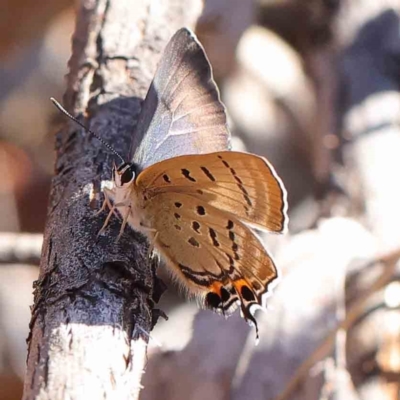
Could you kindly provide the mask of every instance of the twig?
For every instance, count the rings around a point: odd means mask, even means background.
[[[10,263],[39,264],[43,239],[43,234],[31,234],[9,233],[0,233],[0,263],[3,264],[5,263],[10,264]]]

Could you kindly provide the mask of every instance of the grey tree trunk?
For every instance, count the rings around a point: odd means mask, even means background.
[[[154,318],[153,302],[160,293],[156,286],[155,269],[147,261],[147,244],[143,237],[127,228],[120,241],[116,243],[120,222],[113,218],[104,234],[97,236],[107,214],[95,215],[104,200],[101,191],[102,180],[111,179],[111,167],[115,157],[95,139],[70,122],[56,135],[56,148],[57,154],[44,239],[39,278],[35,287],[35,295],[29,338],[28,368],[25,382],[24,399],[97,399],[104,398],[133,399],[138,397],[146,356],[148,334],[152,329]],[[201,10],[201,0],[161,0],[156,2],[149,0],[82,0],[79,5],[67,88],[64,103],[68,110],[124,155],[128,154],[129,145],[142,101],[149,86],[162,50],[173,33],[184,24],[192,28]]]

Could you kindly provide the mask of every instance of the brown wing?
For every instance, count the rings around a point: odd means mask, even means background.
[[[155,247],[162,255],[171,269],[189,291],[202,297],[206,306],[222,313],[231,313],[239,302],[245,320],[255,321],[250,312],[251,305],[262,305],[263,298],[279,275],[272,259],[257,236],[245,225],[232,215],[219,210],[194,197],[179,193],[164,193],[155,197],[146,204],[147,225],[156,230]]]
[[[135,184],[150,198],[163,193],[184,193],[217,209],[226,211],[246,223],[260,229],[278,233],[284,232],[288,224],[286,191],[281,181],[271,165],[264,158],[251,154],[227,151],[200,155],[188,155],[166,160],[149,167],[139,174]]]

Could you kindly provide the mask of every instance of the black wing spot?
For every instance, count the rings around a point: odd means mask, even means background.
[[[193,220],[192,225],[193,230],[194,230],[198,233],[200,233],[200,229],[201,225],[198,223],[200,222],[194,221]]]
[[[247,301],[255,301],[255,297],[253,293],[248,287],[244,285],[244,286],[241,287],[241,294],[243,298]]]
[[[232,220],[228,220],[228,222],[226,228],[227,229],[231,230],[232,229],[234,228],[234,224]]]
[[[207,168],[202,166],[201,169],[203,172],[207,177],[208,178],[212,181],[215,182],[216,180],[215,178]]]
[[[206,213],[205,208],[202,206],[197,206],[197,213],[202,216],[204,216]]]
[[[223,286],[221,289],[221,297],[223,303],[224,301],[224,304],[227,300],[228,301],[231,296],[231,295]]]
[[[176,202],[174,203],[175,207],[180,208],[182,207],[182,203],[178,202]]]
[[[249,196],[247,195],[249,194],[244,194],[244,196],[245,200],[250,207],[252,207],[252,202]]]
[[[237,243],[233,242],[232,245],[232,249],[237,257],[240,257],[237,255],[238,247]]]
[[[230,267],[230,270],[233,270],[235,266],[235,264],[234,260],[230,254],[226,253],[225,253],[228,259]]]
[[[230,171],[235,180],[236,180],[238,188],[240,189],[246,202],[248,206],[252,207],[252,205],[253,205],[248,192],[244,186],[242,181],[238,175],[237,174],[234,168],[230,167],[229,163],[224,160],[223,160],[221,156],[217,156],[222,160],[223,165],[227,168],[229,168]],[[248,215],[248,210],[245,205],[246,212]]]
[[[217,308],[219,307],[221,303],[221,299],[219,295],[213,292],[208,292],[205,298],[205,303],[206,307],[211,308]]]
[[[198,194],[203,195],[204,194],[203,190],[199,189],[197,191]]]
[[[175,229],[176,229],[180,231],[183,229],[178,225],[176,224],[174,225]]]
[[[168,175],[166,174],[164,174],[163,177],[164,181],[168,183],[171,183],[171,181]]]
[[[248,192],[242,184],[238,184],[239,189],[242,191],[244,198],[248,205],[248,206],[252,207],[252,202],[249,196],[249,194]]]
[[[234,254],[234,259],[236,260],[240,260],[240,257],[238,251],[239,247],[237,243],[235,241],[235,235],[233,231],[229,231],[229,238],[232,242],[232,250]]]
[[[177,213],[174,213],[174,217],[179,220],[181,219],[181,215]]]
[[[232,174],[233,174],[234,178],[238,183],[238,184],[242,185],[243,183],[239,176],[236,175],[234,170],[232,168],[230,169]]]
[[[230,166],[228,162],[224,160],[222,156],[218,155],[218,157],[222,162],[225,167],[230,168]]]
[[[220,244],[217,239],[217,235],[214,229],[210,228],[209,229],[209,233],[210,237],[212,240],[214,246],[219,247],[220,245]]]
[[[177,263],[185,277],[189,279],[191,281],[200,286],[205,286],[203,287],[207,288],[210,286],[210,281],[207,276],[202,277],[200,273],[196,273],[190,268],[180,263]]]
[[[247,204],[251,207],[253,205],[248,192],[244,186],[242,181],[240,178],[236,173],[236,171],[232,168],[230,168],[230,171],[232,174],[237,183],[238,188],[240,189]]]
[[[182,175],[187,179],[193,182],[196,182],[196,178],[195,180],[191,175],[190,177],[190,171],[186,169],[181,169]]]
[[[191,237],[190,237],[188,241],[188,243],[195,247],[198,247],[199,249],[200,245],[199,243],[195,238]]]

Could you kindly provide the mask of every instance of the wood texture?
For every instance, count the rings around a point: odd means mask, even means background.
[[[56,137],[57,156],[49,206],[39,277],[35,287],[35,302],[32,309],[31,332],[29,338],[28,370],[25,381],[24,399],[38,399],[137,398],[140,388],[140,380],[144,367],[148,337],[154,320],[153,301],[157,295],[154,266],[149,265],[147,258],[147,245],[143,237],[127,229],[120,241],[116,243],[120,223],[114,218],[105,233],[97,237],[106,214],[95,215],[102,202],[101,181],[110,178],[113,157],[96,139],[91,137],[69,121],[66,126]],[[130,140],[142,100],[148,88],[161,53],[172,34],[183,25],[192,27],[201,9],[200,1],[161,0],[156,4],[149,0],[134,1],[120,0],[82,0],[78,7],[76,29],[73,40],[73,52],[69,65],[68,85],[64,104],[73,115],[84,115],[83,122],[123,154],[127,154]]]

